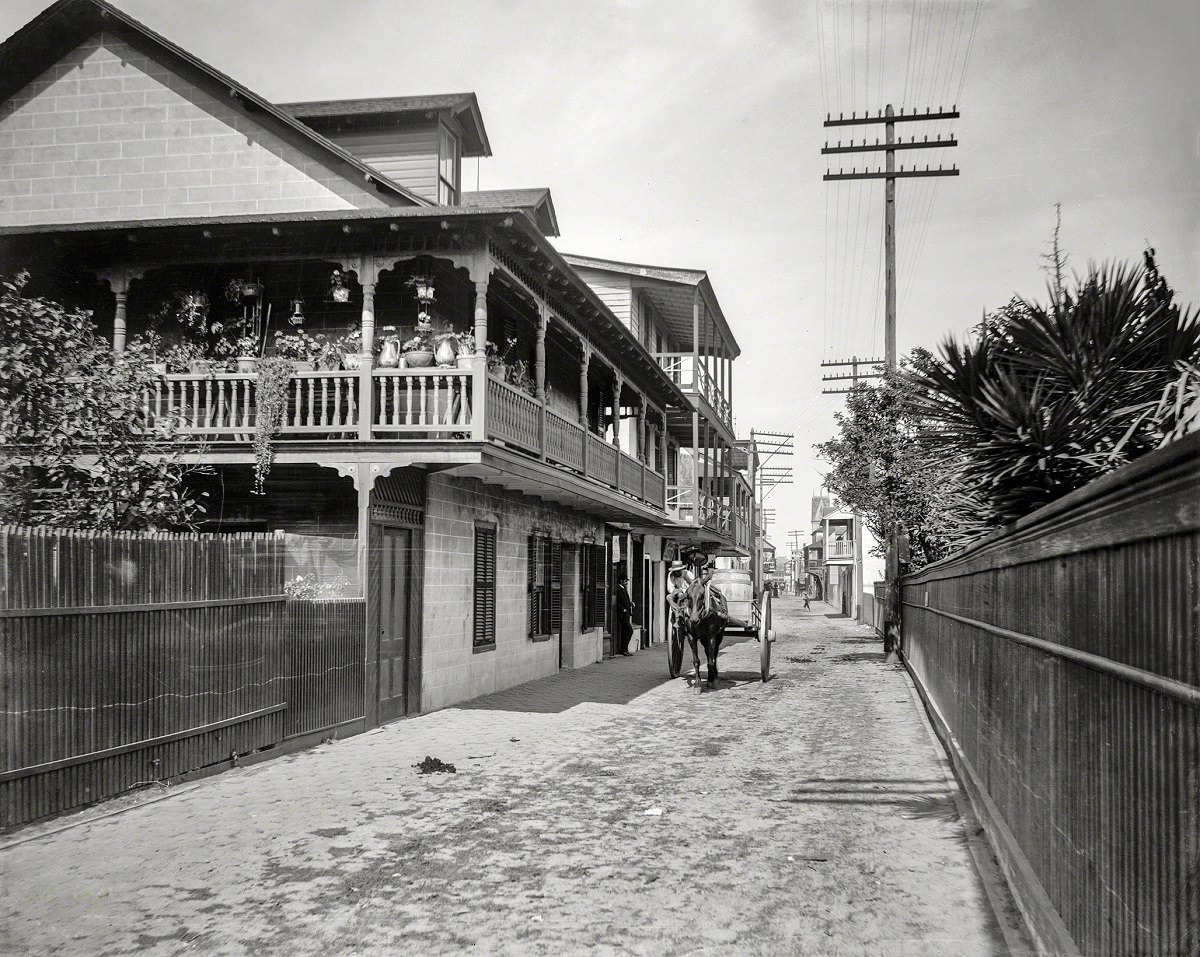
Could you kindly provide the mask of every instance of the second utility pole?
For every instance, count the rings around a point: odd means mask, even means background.
[[[959,145],[953,135],[944,140],[939,136],[931,141],[927,135],[919,142],[914,135],[907,143],[895,138],[895,123],[900,122],[958,119],[960,115],[956,109],[904,114],[903,108],[897,116],[889,103],[884,112],[873,117],[868,113],[859,118],[854,112],[849,119],[842,114],[835,120],[828,114],[824,127],[885,124],[885,142],[881,145],[877,137],[872,145],[864,138],[861,144],[855,144],[853,137],[846,146],[839,140],[836,146],[825,145],[821,154],[872,152],[885,151],[885,168],[873,170],[828,172],[823,177],[825,181],[842,180],[885,179],[885,362],[887,371],[894,372],[898,365],[896,338],[896,270],[895,191],[897,179],[922,176],[956,176],[960,173],[956,167],[931,169],[928,163],[923,170],[896,168],[895,155],[897,150],[951,147]],[[891,588],[899,577],[898,530],[894,522],[888,527],[885,576]],[[885,618],[893,618],[897,608],[893,607],[885,613]]]

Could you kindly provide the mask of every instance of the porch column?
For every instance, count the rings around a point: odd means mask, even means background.
[[[647,433],[646,400],[644,396],[639,396],[637,420],[638,425],[637,440],[637,457],[644,465],[647,460]]]
[[[585,341],[581,343],[582,351],[580,370],[579,395],[579,423],[588,432],[588,374],[592,350],[590,344]]]
[[[614,391],[612,409],[612,426],[614,434],[614,445],[619,451],[621,448],[620,428],[621,424],[621,394],[623,390],[624,382],[622,375],[614,370],[613,387]]]
[[[699,524],[700,510],[700,451],[699,424],[699,412],[693,408],[692,415],[693,486],[693,524]]]
[[[485,356],[488,331],[488,319],[487,296],[489,283],[487,278],[475,281],[474,331],[476,346],[475,356],[480,357]]]
[[[373,346],[375,330],[374,299],[376,282],[372,280],[361,281],[363,296],[363,301],[361,321],[362,343],[362,360],[369,365],[373,356]]]
[[[114,354],[122,354],[126,347],[128,290],[133,280],[142,278],[144,271],[124,266],[97,271],[97,277],[108,282],[115,299],[115,305],[112,345]]]
[[[534,371],[535,391],[535,397],[539,403],[545,404],[545,389],[546,351],[545,342],[549,320],[549,314],[545,306],[541,305],[539,311],[539,318],[536,330]]]
[[[668,473],[667,462],[668,451],[666,422],[665,417],[666,414],[664,410],[661,419],[661,429],[658,434],[659,454],[658,470],[663,476],[665,481]]]

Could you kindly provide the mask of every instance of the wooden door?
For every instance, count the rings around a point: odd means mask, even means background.
[[[378,683],[378,714],[380,723],[405,715],[408,710],[408,663],[411,644],[409,632],[410,624],[409,606],[410,602],[412,558],[412,531],[404,528],[383,527],[380,556]]]

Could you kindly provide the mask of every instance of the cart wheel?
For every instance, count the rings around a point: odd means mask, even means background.
[[[683,655],[683,640],[677,627],[672,629],[672,633],[667,643],[668,665],[669,673],[671,678],[680,677]]]
[[[760,668],[762,681],[767,682],[770,672],[771,646],[771,633],[769,628],[770,614],[770,594],[765,591],[760,600],[758,638],[760,645]]]

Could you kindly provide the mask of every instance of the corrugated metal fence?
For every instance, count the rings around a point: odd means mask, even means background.
[[[1055,953],[1098,955],[1191,955],[1200,953],[1200,435],[1162,449],[1041,510],[961,554],[903,581],[903,638],[906,661],[976,802],[1008,877],[1042,947]]]
[[[283,538],[275,535],[106,534],[59,530],[0,528],[0,826],[21,823],[118,794],[136,785],[169,778],[277,745],[290,735],[315,731],[362,716],[363,602],[288,602],[283,595]]]

